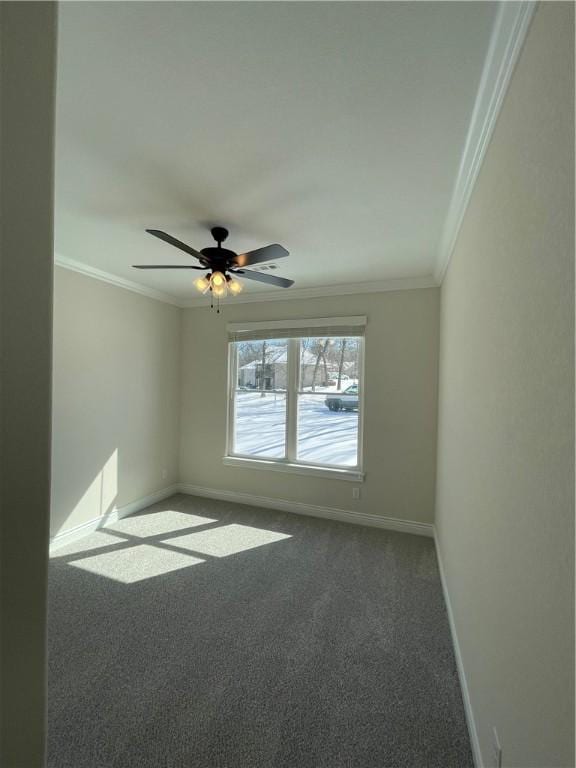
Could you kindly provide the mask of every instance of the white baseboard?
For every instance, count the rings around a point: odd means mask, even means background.
[[[447,611],[456,661],[460,685],[461,687],[466,717],[473,755],[475,768],[484,768],[475,719],[472,707],[468,684],[459,643],[456,626],[451,604],[440,547],[436,530],[434,530],[434,538],[443,593]]]
[[[101,528],[109,525],[129,515],[139,511],[178,492],[178,485],[173,485],[120,507],[115,507],[107,513],[70,529],[60,532],[50,539],[50,552],[80,539]]]
[[[426,536],[433,537],[434,529],[432,524],[423,523],[373,515],[356,511],[314,505],[274,498],[264,497],[230,491],[212,489],[189,484],[181,484],[177,487],[181,493],[261,507],[303,515],[328,519],[349,523]]]
[[[121,507],[115,507],[108,513],[55,535],[50,541],[50,552],[82,538],[99,529],[112,524],[118,520],[141,510],[178,492],[198,496],[239,503],[343,522],[426,536],[433,537],[433,525],[429,524],[373,515],[355,511],[319,506],[279,499],[257,496],[229,491],[212,489],[188,484],[176,484],[160,490]]]

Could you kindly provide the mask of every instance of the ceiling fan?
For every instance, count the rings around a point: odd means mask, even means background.
[[[218,245],[204,248],[199,251],[189,246],[161,230],[147,229],[146,232],[185,252],[199,261],[201,265],[131,265],[138,269],[187,269],[207,271],[206,275],[197,278],[194,282],[195,287],[203,294],[209,292],[218,299],[225,297],[229,293],[237,296],[243,289],[242,283],[237,279],[236,274],[248,279],[288,289],[295,281],[277,276],[249,270],[245,267],[289,256],[288,251],[279,244],[272,244],[249,252],[238,254],[221,246],[229,234],[227,228],[216,226],[211,229],[211,234]]]

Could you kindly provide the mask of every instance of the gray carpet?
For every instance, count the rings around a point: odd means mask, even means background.
[[[49,641],[49,733],[48,764],[49,768],[435,768],[465,768],[473,764],[433,544],[431,539],[179,495],[56,552],[50,566]]]

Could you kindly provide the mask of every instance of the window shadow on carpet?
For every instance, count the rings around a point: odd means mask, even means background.
[[[205,563],[208,559],[226,557],[291,538],[289,534],[236,523],[225,524],[211,518],[169,509],[131,516],[98,531],[76,544],[58,551],[53,560],[65,563],[72,567],[128,584],[163,575],[167,573]]]

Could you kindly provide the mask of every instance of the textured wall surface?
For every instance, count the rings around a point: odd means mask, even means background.
[[[50,491],[50,410],[52,321],[54,108],[56,48],[56,4],[50,3],[0,3],[0,341],[2,360],[0,403],[0,585],[1,589],[0,624],[0,764],[5,768],[41,768],[44,764],[45,739],[46,585]]]
[[[51,531],[53,535],[99,517],[115,505],[122,506],[177,482],[178,466],[180,391],[180,309],[61,268],[56,268],[54,306],[53,463]]]
[[[492,766],[492,727],[497,726],[503,749],[503,766],[574,766],[574,115],[574,8],[568,3],[542,3],[536,11],[466,215],[442,290],[437,505],[437,530],[484,763]]]
[[[181,481],[219,490],[229,490],[428,523],[433,521],[435,473],[439,294],[437,288],[306,300],[228,305],[220,316],[206,308],[184,310],[182,349]],[[255,321],[296,318],[360,315],[368,316],[365,346],[365,393],[364,468],[366,475],[358,502],[352,499],[352,483],[345,481],[223,466],[226,432],[227,372],[226,323],[247,320]]]

